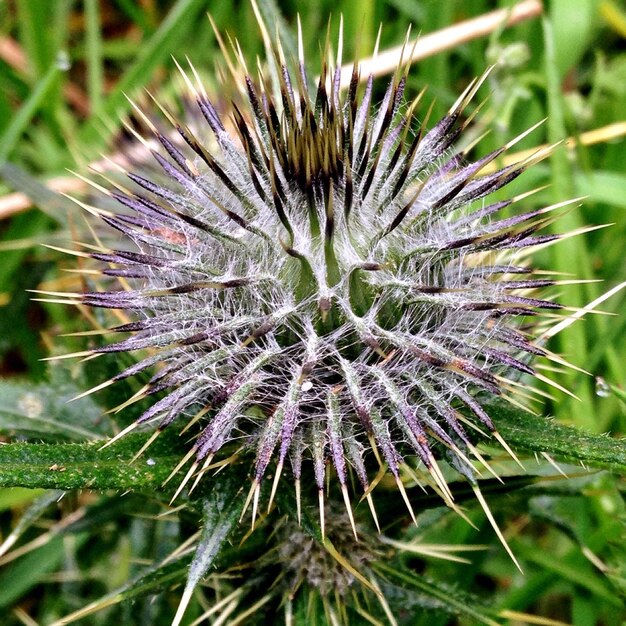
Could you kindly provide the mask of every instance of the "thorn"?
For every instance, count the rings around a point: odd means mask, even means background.
[[[370,493],[365,496],[373,519],[377,529],[378,533],[381,534],[381,530],[376,512],[374,505],[373,500]]]
[[[344,40],[344,20],[343,13],[341,13],[340,16],[339,32],[338,39],[336,58],[336,68],[340,70],[342,63],[343,48]]]
[[[324,546],[328,553],[344,568],[349,572],[366,587],[378,594],[379,593],[376,588],[372,587],[370,581],[353,566],[334,546],[331,541],[324,541]]]
[[[376,60],[378,56],[380,44],[380,42],[382,34],[382,23],[380,23],[379,26],[375,42],[372,56],[374,60]]]
[[[473,528],[474,530],[478,531],[479,529],[477,525],[473,523],[469,517],[464,513],[463,509],[454,503],[452,503],[451,509]]]
[[[185,612],[188,606],[193,594],[194,589],[194,585],[188,583],[185,588],[183,593],[174,618],[172,622],[172,626],[179,626],[181,623]]]
[[[579,401],[581,400],[575,394],[559,384],[547,377],[535,371],[534,377],[539,380],[557,389],[575,399]]]
[[[213,457],[213,454],[210,454],[205,460],[200,471],[199,471],[197,476],[193,484],[190,489],[189,493],[191,494],[195,489],[199,483],[201,479],[208,469],[210,465],[211,461]]]
[[[511,198],[511,203],[516,203],[533,195],[542,191],[549,188],[549,185],[543,185],[526,192],[516,195]]]
[[[191,466],[187,473],[179,485],[171,499],[169,504],[171,506],[178,496],[182,491],[185,486],[195,472],[198,467],[198,463],[194,462]]]
[[[386,477],[388,472],[388,468],[387,464],[384,464],[379,467],[379,469],[377,473],[371,481],[371,483],[366,493],[372,493],[378,484]]]
[[[448,111],[448,116],[462,111],[472,99],[482,84],[493,70],[495,66],[491,64],[483,73],[479,78],[474,78],[460,95]]]
[[[87,356],[86,356],[82,359],[81,359],[80,363],[84,363],[97,358],[103,356],[104,353],[93,353]]]
[[[152,133],[156,135],[158,134],[158,130],[152,122],[142,110],[136,102],[132,99],[125,93],[123,93],[124,96],[134,110],[141,119]]]
[[[516,455],[501,435],[496,431],[492,431],[492,435],[500,444],[511,457],[520,467],[521,469],[525,470],[524,466]]]
[[[87,204],[70,195],[65,193],[61,193],[61,195],[68,199],[90,214],[96,217],[103,217],[103,216],[112,218],[116,216],[116,214],[112,212],[100,209]]]
[[[150,99],[151,99],[153,103],[166,118],[170,124],[176,128],[177,122],[173,115],[169,111],[147,88],[145,92]]]
[[[456,454],[470,467],[480,476],[481,474],[479,470],[473,466],[473,464],[469,458],[455,445],[454,444],[451,448],[452,451]]]
[[[300,480],[296,478],[295,485],[296,506],[297,510],[297,521],[299,526],[301,526],[301,487]]]
[[[60,252],[84,258],[91,258],[90,254],[83,252],[60,247],[47,244],[42,244],[44,247]]]
[[[257,514],[258,510],[258,506],[260,493],[260,487],[261,487],[260,483],[255,479],[255,484],[252,513],[252,529],[254,529]]]
[[[569,238],[581,235],[598,230],[616,225],[613,223],[607,223],[594,226],[583,227],[564,233],[559,236],[561,241]]]
[[[325,538],[325,524],[324,501],[324,493],[321,488],[318,492],[319,513],[320,519],[320,526],[322,538],[323,541]]]
[[[75,177],[81,180],[89,186],[95,189],[99,192],[105,195],[110,196],[110,191],[89,178],[84,176],[78,172],[70,168],[66,168],[66,171]]]
[[[581,203],[587,197],[583,196],[576,197],[547,206],[540,210],[542,214],[544,214],[575,203]]]
[[[162,484],[162,486],[165,486],[178,472],[192,457],[196,452],[196,448],[192,447],[189,451],[178,464],[170,474],[166,480]]]
[[[591,377],[592,373],[571,363],[565,359],[558,355],[550,351],[543,347],[544,354],[543,356],[548,360],[563,366],[566,368],[582,373]],[[540,367],[537,364],[536,367]]]
[[[261,13],[257,4],[256,0],[251,0],[253,11],[258,24],[261,31],[262,38],[265,46],[269,53],[272,49],[272,45],[271,40]]]
[[[513,394],[514,394],[528,401],[535,402],[540,400],[534,396],[538,396],[552,400],[556,400],[553,396],[547,392],[537,388],[532,387],[525,383],[506,378],[502,376],[496,376],[502,388]]]
[[[248,76],[249,74],[248,68],[246,62],[245,56],[241,48],[240,42],[236,38],[235,42],[237,49],[235,52],[235,56],[237,61],[240,65],[245,75]]]
[[[387,617],[390,626],[399,626],[392,611],[388,604],[387,600],[375,578],[373,577],[368,579],[376,593],[376,597]],[[363,613],[367,620],[370,616],[372,618],[368,620],[373,624],[380,623],[365,612]]]
[[[500,483],[504,484],[504,482],[500,476],[495,472],[484,458],[473,445],[467,444],[470,451],[493,477],[497,479]]]
[[[563,476],[564,478],[568,478],[567,474],[563,471],[555,461],[549,454],[545,452],[541,452],[541,454],[548,462],[551,466],[555,468],[557,472]]]
[[[283,467],[282,460],[277,465],[275,474],[271,490],[267,511],[270,512],[273,502],[277,488],[279,482]]]
[[[515,145],[540,126],[546,122],[548,118],[544,118],[514,138],[512,139],[503,146],[504,150],[508,150]]]
[[[74,300],[67,300],[48,298],[32,298],[31,300],[34,302],[41,302],[53,304],[58,304],[78,306],[82,305],[82,302]],[[52,360],[47,358],[45,359],[39,359],[42,360]]]
[[[406,464],[405,470],[413,480],[418,487],[426,494],[428,493],[422,482],[421,478],[418,474],[415,469],[407,465]]]
[[[146,442],[140,449],[132,458],[130,462],[131,464],[135,462],[148,448],[156,439],[160,435],[162,431],[157,429],[149,438]]]
[[[44,295],[64,297],[71,298],[80,298],[84,297],[82,293],[72,292],[62,292],[42,290],[32,289],[28,289],[25,291],[32,293]]]
[[[100,245],[91,244],[91,243],[75,241],[74,243],[80,247],[85,248],[101,253],[108,253],[113,251],[106,248],[104,248]]]
[[[240,517],[239,522],[241,522],[248,508],[254,494],[255,489],[256,485],[256,478],[252,483],[248,494]],[[253,523],[254,525],[254,521],[253,519]]]
[[[185,426],[180,432],[180,435],[184,434],[188,430],[202,418],[207,412],[211,410],[212,406],[211,405],[207,405],[197,412],[194,416]]]
[[[146,384],[134,394],[124,402],[119,405],[108,410],[105,414],[117,413],[129,406],[135,402],[139,401],[143,397],[145,392],[149,389],[149,385]]]
[[[514,406],[522,410],[531,414],[531,415],[538,416],[539,414],[528,407],[521,402],[519,402],[512,397],[508,394],[503,394],[501,397],[508,402]]]
[[[100,390],[109,386],[116,382],[113,378],[106,381],[86,391],[85,391],[78,395],[73,397],[66,402],[70,403],[85,397]]]
[[[147,152],[154,152],[156,147],[155,140],[152,139],[148,140],[141,135],[138,131],[134,129],[130,122],[126,121],[122,121],[122,123],[126,131],[127,131],[133,136],[135,140],[139,143],[145,148]],[[151,129],[153,133],[157,134],[155,129]]]
[[[572,315],[566,318],[542,334],[538,339],[539,340],[544,341],[554,336],[569,326],[588,312],[593,310],[597,306],[621,290],[626,286],[626,281],[624,281],[584,307]]]
[[[98,269],[76,268],[59,268],[64,272],[74,274],[94,276],[102,276],[103,272]],[[66,334],[60,336],[74,336],[71,334]]]
[[[61,355],[43,358],[42,357],[41,361],[52,361],[61,360],[78,357],[90,356],[94,354],[90,349],[86,351],[82,351]]]
[[[437,485],[442,492],[447,503],[453,504],[454,498],[452,494],[444,477],[434,458],[435,457],[430,456],[428,460],[430,464],[428,468],[429,472],[435,481]]]
[[[185,58],[191,70],[193,75],[196,82],[197,89],[196,91],[200,93],[205,99],[209,99],[207,93],[203,83],[195,67],[187,54]],[[213,28],[215,25],[210,17]]]
[[[304,56],[304,47],[302,33],[302,26],[300,16],[298,13],[297,18],[297,28],[298,50],[298,59],[300,64],[303,65],[305,61]]]
[[[549,156],[560,146],[565,142],[559,141],[557,142],[540,147],[525,158],[522,159],[513,165],[527,168],[531,167]]]
[[[523,571],[506,541],[493,516],[477,484],[470,484],[485,514],[496,534],[501,543],[519,571],[523,574]]]
[[[358,541],[358,537],[350,501],[347,487],[344,483],[341,487],[343,497],[346,508],[348,514],[355,539]]]
[[[100,451],[108,447],[113,444],[118,440],[133,430],[138,427],[137,421],[132,423],[100,447],[99,450]]]
[[[373,452],[379,467],[383,467],[384,465],[383,461],[381,459],[379,452],[377,448],[375,439],[372,433],[368,433],[368,437],[370,446]]]
[[[415,514],[408,498],[405,488],[400,479],[398,475],[394,475],[395,481],[407,508],[413,521],[416,526],[418,525]]]

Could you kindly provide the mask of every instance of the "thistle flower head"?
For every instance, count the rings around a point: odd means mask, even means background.
[[[202,123],[193,130],[163,108],[172,129],[143,117],[158,147],[151,150],[162,172],[158,177],[129,170],[127,186],[118,185],[109,192],[120,208],[114,212],[96,210],[103,221],[124,235],[125,245],[88,254],[104,264],[102,272],[126,286],[83,293],[78,300],[89,306],[126,310],[132,320],[111,330],[129,336],[94,349],[93,353],[149,352],[103,385],[148,372],[152,377],[133,400],[161,393],[136,423],[165,427],[176,420],[197,420],[201,426],[186,460],[194,460],[182,484],[203,471],[225,446],[234,442],[254,452],[251,498],[256,510],[261,483],[271,465],[274,475],[273,494],[283,469],[290,468],[299,494],[301,476],[310,470],[321,500],[327,473],[334,473],[348,504],[347,483],[352,471],[368,496],[373,464],[385,464],[400,486],[399,471],[406,458],[417,459],[434,487],[450,504],[452,498],[436,460],[444,457],[470,480],[474,475],[473,457],[482,460],[466,427],[468,423],[496,433],[482,399],[505,394],[520,373],[535,375],[528,358],[546,353],[533,343],[527,320],[542,310],[560,307],[531,293],[553,283],[533,276],[532,268],[517,259],[521,250],[551,241],[556,236],[538,234],[551,207],[509,217],[502,214],[516,199],[491,201],[486,198],[517,177],[535,159],[497,169],[491,165],[512,143],[475,162],[453,147],[467,122],[465,112],[483,79],[474,80],[444,117],[427,131],[414,117],[418,102],[405,99],[405,77],[399,70],[389,83],[382,101],[375,104],[372,76],[361,86],[358,65],[346,90],[340,84],[340,61],[323,63],[319,79],[312,83],[303,60],[290,72],[277,45],[270,68],[242,80],[243,101],[232,103],[232,114],[221,117],[201,86],[184,74]]]
[[[281,566],[285,584],[291,596],[304,583],[313,588],[317,589],[322,597],[334,595],[341,597],[345,596],[357,582],[355,575],[367,576],[372,563],[381,556],[367,540],[356,540],[351,529],[351,521],[346,513],[337,510],[331,511],[328,506],[324,516],[328,519],[327,535],[336,550],[332,553],[308,533],[294,520],[286,520],[279,532],[281,541],[277,545],[277,559]],[[336,555],[349,555],[349,561],[338,561]]]

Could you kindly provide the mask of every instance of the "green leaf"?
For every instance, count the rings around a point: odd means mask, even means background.
[[[618,172],[606,171],[595,171],[585,175],[577,176],[574,181],[577,195],[588,196],[591,201],[600,202],[616,206],[622,208],[626,208],[626,197],[624,193],[626,186],[626,175]]]
[[[18,540],[22,534],[36,522],[41,517],[48,507],[59,500],[64,495],[62,491],[53,490],[45,493],[33,502],[20,517],[15,527],[4,541],[0,547],[0,556],[4,555]]]
[[[545,417],[531,414],[501,403],[491,402],[489,406],[489,412],[499,433],[514,450],[522,450],[532,452],[544,452],[556,459],[572,462],[580,462],[587,465],[615,470],[626,474],[626,441],[603,435],[593,435],[571,427],[562,425]]]
[[[47,215],[61,225],[67,225],[67,219],[69,211],[75,211],[75,204],[67,198],[59,193],[53,191],[38,179],[23,168],[11,163],[0,164],[0,178],[11,188],[28,196],[35,205]]]
[[[593,566],[579,552],[565,557],[555,558],[555,555],[538,549],[535,545],[527,541],[519,541],[515,541],[515,552],[528,561],[533,562],[541,567],[542,571],[550,571],[556,576],[568,581],[614,605],[619,607],[623,606],[622,600],[615,596],[615,592],[599,576],[595,576]]]
[[[598,13],[597,8],[598,0],[579,0],[575,3],[568,0],[552,0],[551,5],[550,15],[554,30],[556,57],[556,68],[562,78],[568,70],[576,65],[585,52],[589,43],[593,37],[598,25],[597,17]]]
[[[419,606],[431,609],[435,607],[450,614],[466,616],[488,626],[498,626],[494,612],[484,605],[479,598],[461,590],[438,581],[431,580],[424,576],[416,576],[414,572],[403,572],[399,568],[378,562],[374,569],[384,577],[389,585],[395,588],[396,595],[404,607],[408,595]],[[385,596],[391,597],[392,593]]]
[[[188,564],[189,559],[186,554],[173,559],[169,558],[155,566],[146,569],[139,575],[121,587],[55,622],[52,626],[58,626],[70,624],[82,619],[87,616],[119,603],[141,597],[151,593],[155,593],[181,581]]]
[[[205,0],[179,0],[174,5],[155,33],[139,49],[139,53],[136,59],[116,84],[100,108],[96,110],[88,122],[81,130],[77,144],[82,148],[90,146],[101,148],[104,134],[110,134],[112,127],[103,124],[102,120],[118,119],[131,107],[125,96],[145,83],[145,80],[162,61],[179,49],[184,37],[188,35],[190,26],[194,24],[200,10],[205,4]],[[94,158],[93,148],[88,157]]]
[[[56,439],[60,438],[83,441],[108,435],[112,432],[110,420],[102,415],[103,411],[89,396],[73,402],[69,401],[83,390],[59,374],[54,374],[52,382],[38,384],[4,381],[0,381],[0,432],[10,434],[16,433],[22,436],[32,436]]]
[[[56,83],[57,79],[64,67],[63,63],[57,61],[51,65],[43,77],[39,80],[31,94],[14,117],[0,138],[0,165],[5,162],[18,142],[22,134],[28,126],[32,118],[39,109],[45,102],[47,97]]]
[[[0,446],[0,487],[18,486],[36,488],[104,490],[108,489],[157,490],[167,494],[174,490],[175,485],[161,487],[183,455],[176,432],[161,435],[143,456],[133,461],[134,456],[148,439],[148,434],[128,435],[107,448],[102,449],[102,442],[50,444],[14,443]]]
[[[320,594],[304,584],[293,602],[293,626],[308,626],[312,624],[319,626],[327,626],[328,624]]]
[[[0,283],[3,291],[11,290],[15,293],[23,293],[24,288],[33,287],[39,277],[32,277],[32,272],[25,273],[25,258],[31,247],[50,228],[50,219],[41,212],[30,212],[30,213],[14,216],[9,225],[2,233],[2,241],[0,241],[0,251],[2,258],[0,265]],[[11,310],[12,302],[18,298],[14,296],[8,306],[0,308],[0,329],[5,336],[4,341],[13,337],[8,337],[10,327],[13,331],[15,324],[20,321],[14,318],[16,309]]]
[[[88,87],[90,106],[94,109],[99,109],[104,87],[102,52],[102,42],[100,16],[100,8],[97,0],[85,0],[86,38],[86,52]]]
[[[57,536],[37,550],[27,555],[9,566],[5,567],[0,577],[0,608],[8,607],[34,587],[50,572],[57,569],[65,555],[65,549],[63,537]],[[77,547],[84,544],[89,535],[85,533],[75,537]]]
[[[21,488],[8,488],[0,490],[0,512],[15,508],[20,508],[30,503],[45,492],[44,490],[40,490]]]
[[[610,393],[611,393],[620,400],[620,401],[626,408],[626,392],[615,385],[610,384],[608,385]]]
[[[245,499],[241,494],[242,488],[241,480],[231,472],[222,474],[222,480],[218,479],[213,490],[203,501],[203,508],[204,528],[192,562],[189,571],[185,588],[175,617],[172,626],[178,626],[181,622],[194,590],[213,564],[223,545],[228,542],[230,535],[237,524],[243,510]]]
[[[31,73],[38,77],[45,73],[45,68],[52,50],[49,28],[52,15],[50,3],[45,0],[33,0],[29,2],[20,2],[16,3],[20,42],[29,60]]]

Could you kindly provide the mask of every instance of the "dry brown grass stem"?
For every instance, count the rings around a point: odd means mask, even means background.
[[[508,27],[523,21],[536,17],[542,13],[543,7],[541,0],[524,0],[511,8],[495,10],[475,18],[460,22],[451,26],[419,37],[415,42],[411,42],[385,50],[372,57],[366,58],[360,61],[360,77],[364,82],[371,73],[375,76],[387,75],[395,71],[400,64],[405,65],[434,55],[445,50],[451,49],[461,44],[491,34],[504,25]],[[352,63],[342,66],[341,84],[344,88],[348,86],[352,75]]]

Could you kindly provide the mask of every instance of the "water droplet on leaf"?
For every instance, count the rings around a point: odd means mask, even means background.
[[[596,377],[596,395],[600,397],[606,397],[610,396],[611,392],[610,386],[606,382],[602,377]]]
[[[55,59],[58,69],[62,71],[68,71],[71,66],[70,58],[67,52],[61,49],[57,55],[56,59]]]

